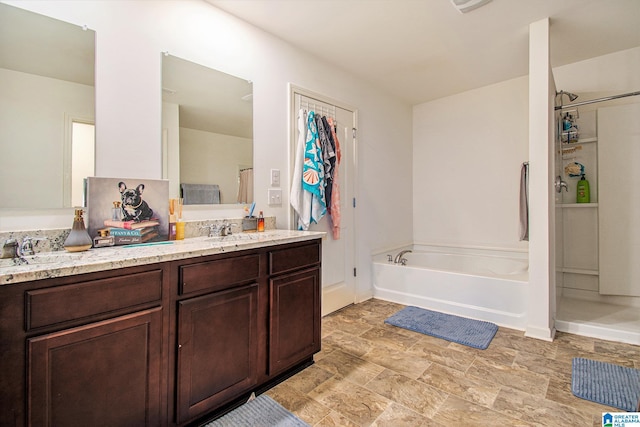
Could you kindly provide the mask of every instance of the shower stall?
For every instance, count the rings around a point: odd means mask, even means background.
[[[639,159],[640,149],[640,91],[579,101],[578,95],[560,90],[556,95],[555,182],[556,246],[556,294],[557,306],[555,326],[557,330],[640,345],[640,267],[637,262],[640,254],[640,204],[637,200],[637,183],[640,176],[634,169],[631,159]],[[578,197],[578,186],[583,176],[590,182],[590,201],[586,203]]]

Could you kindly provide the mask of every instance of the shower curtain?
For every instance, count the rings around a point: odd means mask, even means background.
[[[239,178],[239,187],[237,201],[239,203],[249,203],[253,202],[254,198],[253,193],[253,168],[248,168],[240,171]]]

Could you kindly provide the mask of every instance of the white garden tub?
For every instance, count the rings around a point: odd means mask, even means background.
[[[494,251],[463,253],[415,250],[404,255],[407,261],[406,265],[396,264],[392,261],[388,261],[388,254],[394,257],[400,250],[396,250],[392,253],[382,253],[373,257],[373,272],[374,297],[381,299],[475,319],[490,321],[505,327],[524,330],[526,323],[526,304],[528,277],[528,259],[519,253],[503,253],[496,255]]]

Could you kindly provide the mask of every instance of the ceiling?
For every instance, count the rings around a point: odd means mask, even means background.
[[[551,64],[555,67],[618,51],[640,46],[640,0],[493,0],[478,9],[462,14],[453,5],[452,0],[204,0],[211,4],[369,82],[377,87],[414,105],[528,74],[528,28],[531,23],[550,16],[551,26]]]

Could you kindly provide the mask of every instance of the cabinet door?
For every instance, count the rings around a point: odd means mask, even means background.
[[[281,276],[270,281],[271,302],[270,313],[269,374],[275,375],[313,355],[320,350],[320,273],[318,267],[297,273]]]
[[[160,424],[160,397],[162,309],[156,308],[27,340],[28,354],[28,404],[29,426],[156,426]]]
[[[177,422],[181,423],[211,411],[254,386],[257,382],[258,326],[258,284],[250,285],[186,300],[178,303],[177,418]]]

